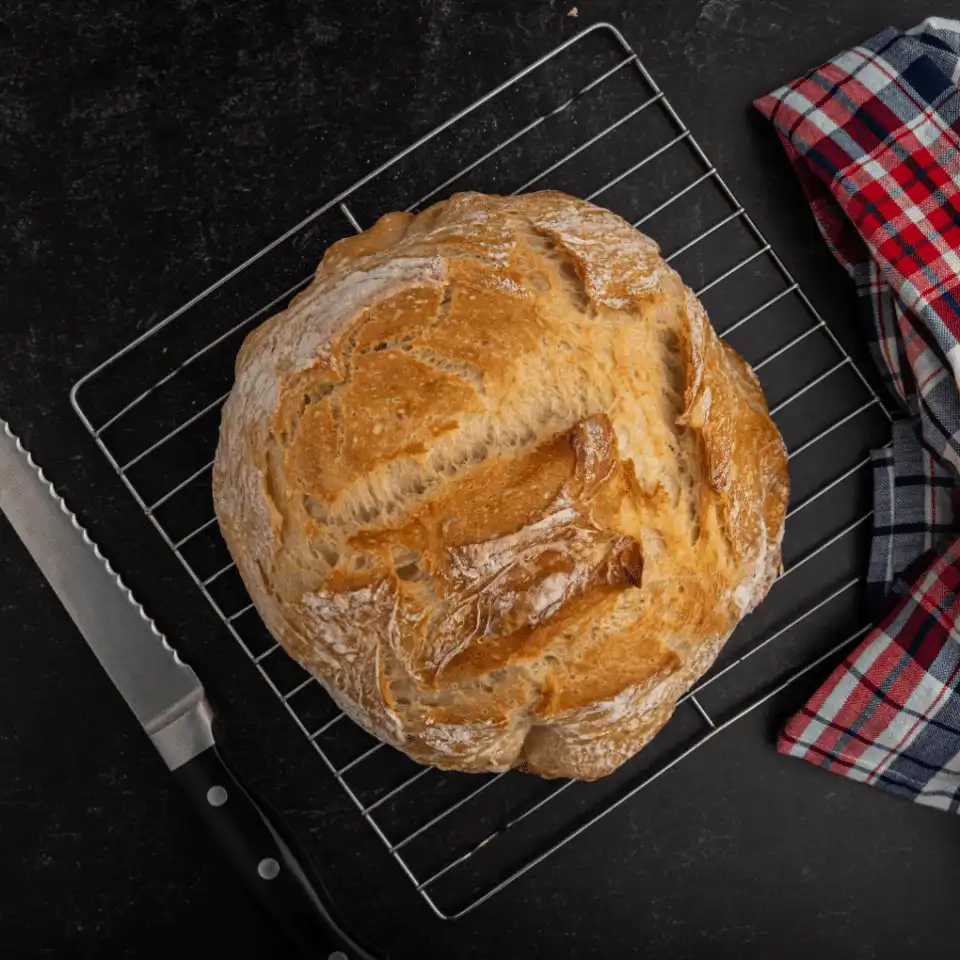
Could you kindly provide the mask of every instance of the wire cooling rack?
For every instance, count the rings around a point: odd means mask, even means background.
[[[883,405],[734,196],[619,31],[599,22],[519,72],[369,174],[85,376],[70,394],[76,411],[129,490],[370,826],[438,917],[461,917],[532,869],[763,702],[868,631],[859,618],[869,501],[869,449],[888,440],[890,419]],[[423,768],[367,736],[337,711],[321,686],[276,648],[251,605],[216,527],[210,493],[210,474],[221,406],[231,386],[233,360],[244,336],[306,284],[327,245],[391,209],[419,207],[461,188],[506,193],[548,187],[563,189],[609,206],[654,237],[706,305],[717,330],[754,364],[787,444],[793,493],[784,548],[786,570],[761,608],[742,623],[711,672],[682,700],[672,721],[648,748],[611,777],[597,784],[545,781],[518,773],[478,777]]]

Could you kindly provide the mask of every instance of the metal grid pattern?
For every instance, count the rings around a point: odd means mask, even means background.
[[[596,24],[523,70],[388,161],[85,376],[72,390],[74,408],[133,496],[351,800],[438,917],[459,918],[520,877],[776,693],[865,633],[867,624],[845,632],[841,641],[789,668],[764,671],[760,694],[719,696],[716,707],[704,702],[711,692],[724,689],[747,661],[772,649],[789,650],[802,624],[814,625],[842,599],[855,601],[862,581],[858,557],[826,582],[814,575],[871,519],[861,493],[827,506],[847,485],[865,482],[869,443],[885,441],[889,418],[883,405],[739,203],[621,34],[608,24]],[[580,194],[618,210],[616,190],[632,183],[646,208],[641,217],[627,217],[659,238],[664,230],[696,223],[696,233],[674,246],[668,262],[696,253],[690,271],[705,276],[697,295],[721,294],[718,310],[738,299],[730,291],[766,291],[761,299],[721,324],[708,303],[718,329],[750,359],[761,378],[794,385],[771,396],[771,412],[786,435],[796,498],[789,510],[787,532],[813,530],[814,543],[788,557],[779,587],[805,569],[812,587],[782,602],[785,615],[767,614],[744,642],[730,641],[729,654],[681,702],[659,754],[650,747],[620,772],[615,788],[538,780],[516,773],[477,778],[420,768],[363,734],[334,709],[317,682],[281,654],[261,626],[219,538],[208,494],[218,412],[229,391],[232,360],[241,337],[312,279],[302,266],[315,264],[328,240],[362,228],[357,210],[370,186],[384,182],[387,208],[392,187],[407,188],[402,167],[412,158],[439,180],[423,147],[452,131],[470,151],[495,141],[422,194],[407,210],[468,185],[513,147],[524,147],[542,126],[564,150],[513,191],[551,185],[580,158],[594,157],[583,169],[595,176],[598,148],[623,165]],[[561,102],[538,110],[526,124],[514,119],[528,107],[524,83],[542,93],[542,73],[565,57],[600,70]],[[471,137],[460,132],[469,120],[509,98],[514,131],[492,138],[489,122]],[[614,104],[618,114],[585,134],[573,111],[591,96]],[[637,151],[656,114],[665,125],[658,145]],[[474,871],[451,906],[452,878],[469,867]],[[693,171],[658,197],[657,190],[689,161]],[[704,190],[725,205],[706,224]],[[751,244],[741,253],[731,238],[734,227]],[[629,126],[631,131],[619,152],[610,138]],[[823,530],[813,521],[820,507],[831,517]],[[537,821],[545,826],[521,843],[518,837]],[[583,49],[589,38],[604,45],[602,55]],[[266,290],[278,291],[266,305],[254,300]],[[723,239],[713,254],[701,251],[717,236]],[[781,421],[792,415],[795,439]],[[614,79],[622,86],[604,95]],[[846,377],[843,389],[830,387]]]

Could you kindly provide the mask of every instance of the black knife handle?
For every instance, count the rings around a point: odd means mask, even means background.
[[[172,772],[183,788],[219,846],[254,896],[286,932],[303,954],[317,960],[376,960],[373,956],[344,931],[334,917],[322,884],[303,855],[296,852],[294,841],[279,825],[281,819],[268,815],[266,806],[231,771],[215,746],[210,746]]]

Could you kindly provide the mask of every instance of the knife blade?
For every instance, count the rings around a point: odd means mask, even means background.
[[[229,768],[219,752],[214,733],[212,712],[197,674],[184,663],[51,484],[4,419],[0,418],[0,507],[63,604],[100,663],[140,723],[225,854],[262,906],[269,912],[305,955],[341,960],[373,960],[372,954],[344,931],[336,919],[327,893],[309,862],[277,816]]]
[[[212,735],[204,732],[202,711],[197,710],[204,698],[204,690],[194,670],[184,664],[40,470],[6,423],[0,420],[0,506],[117,689],[173,770],[213,743]],[[195,734],[179,753],[169,748],[179,746],[177,738],[171,738],[169,728],[193,710],[197,711]]]

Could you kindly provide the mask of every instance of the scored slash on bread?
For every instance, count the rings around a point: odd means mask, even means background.
[[[788,486],[786,453],[752,369],[713,332],[701,304],[663,260],[655,243],[606,210],[557,192],[514,197],[459,194],[417,215],[390,213],[369,230],[330,247],[311,286],[249,336],[238,358],[236,384],[225,407],[214,473],[214,497],[221,529],[257,609],[280,644],[323,683],[339,706],[363,727],[423,763],[475,773],[521,767],[544,776],[592,779],[605,775],[642,748],[668,720],[678,699],[708,667],[739,620],[762,600],[778,574]]]

